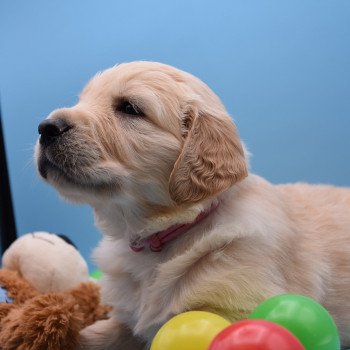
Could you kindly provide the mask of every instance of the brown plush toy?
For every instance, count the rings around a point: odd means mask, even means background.
[[[109,307],[101,304],[100,299],[99,285],[94,282],[89,282],[88,274],[85,275],[85,269],[75,270],[78,258],[83,259],[80,255],[75,254],[66,256],[62,252],[62,247],[68,250],[70,245],[58,236],[44,232],[24,235],[16,241],[5,253],[3,257],[3,267],[0,271],[0,350],[72,350],[78,347],[80,330],[98,320],[107,318]],[[64,286],[67,282],[62,276],[61,265],[57,265],[56,272],[48,261],[47,266],[50,271],[50,276],[42,274],[47,283],[37,274],[34,283],[24,278],[22,262],[31,265],[31,261],[27,259],[30,254],[23,254],[26,250],[23,245],[32,248],[32,258],[41,255],[46,255],[42,248],[38,252],[38,248],[44,241],[49,246],[51,250],[56,245],[57,253],[66,259],[70,256],[70,261],[76,265],[64,273],[70,276],[68,285],[74,284],[74,270],[76,275],[75,279],[79,282],[73,288],[57,288],[61,291],[54,291],[52,286],[57,286],[57,277]],[[56,263],[60,259],[51,251],[51,257]],[[16,269],[10,270],[15,265]]]

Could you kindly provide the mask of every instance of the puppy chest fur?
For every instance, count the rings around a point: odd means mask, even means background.
[[[94,254],[102,268],[110,274],[106,286],[107,302],[113,303],[117,316],[150,341],[154,335],[154,331],[172,315],[189,310],[205,310],[215,312],[234,321],[243,318],[261,301],[273,295],[285,293],[296,293],[308,295],[325,305],[335,318],[339,325],[349,323],[348,313],[342,312],[345,305],[350,305],[350,299],[346,292],[350,276],[349,269],[341,270],[350,264],[349,256],[340,264],[331,256],[340,254],[344,244],[350,247],[350,239],[347,231],[350,224],[349,217],[340,217],[336,211],[330,214],[336,201],[349,201],[350,191],[340,191],[342,199],[333,193],[334,188],[299,185],[276,187],[255,176],[250,176],[240,184],[220,197],[221,207],[212,217],[180,239],[164,253],[145,252],[140,255],[131,252],[125,241],[103,242]],[[343,230],[344,234],[341,241],[335,242],[333,232]],[[314,193],[318,193],[324,204],[317,199],[310,199]],[[327,206],[328,218],[321,217],[324,211]],[[335,281],[340,294],[334,293]],[[111,256],[119,258],[111,265]],[[296,196],[298,205],[294,207]],[[326,225],[328,232],[323,232]]]

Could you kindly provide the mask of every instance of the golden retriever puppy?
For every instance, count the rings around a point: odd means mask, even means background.
[[[310,296],[325,306],[333,316],[339,328],[343,344],[350,344],[350,190],[325,186],[314,186],[303,184],[276,186],[255,175],[248,173],[246,155],[235,126],[220,100],[206,85],[194,76],[164,64],[149,62],[133,62],[116,66],[96,75],[84,89],[77,104],[72,107],[55,110],[39,126],[40,138],[36,147],[36,158],[39,173],[65,198],[90,205],[94,210],[97,225],[105,236],[93,256],[105,275],[102,284],[103,301],[113,306],[111,318],[88,327],[81,334],[82,349],[147,349],[157,329],[173,315],[189,310],[206,310],[217,313],[233,321],[246,317],[253,308],[266,298],[283,293],[298,293]]]

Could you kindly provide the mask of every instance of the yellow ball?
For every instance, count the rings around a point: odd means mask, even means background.
[[[189,311],[175,316],[162,326],[154,338],[151,346],[151,350],[207,350],[210,344],[216,335],[225,328],[229,326],[231,323],[222,317],[212,313],[201,311]]]

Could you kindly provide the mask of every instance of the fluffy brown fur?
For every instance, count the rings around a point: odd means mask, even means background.
[[[100,304],[99,287],[93,283],[84,283],[68,292],[41,294],[34,289],[14,271],[4,269],[0,271],[0,285],[7,289],[9,297],[13,299],[13,303],[0,303],[0,349],[5,350],[67,350],[76,349],[79,343],[79,332],[86,326],[105,318],[109,308]]]

